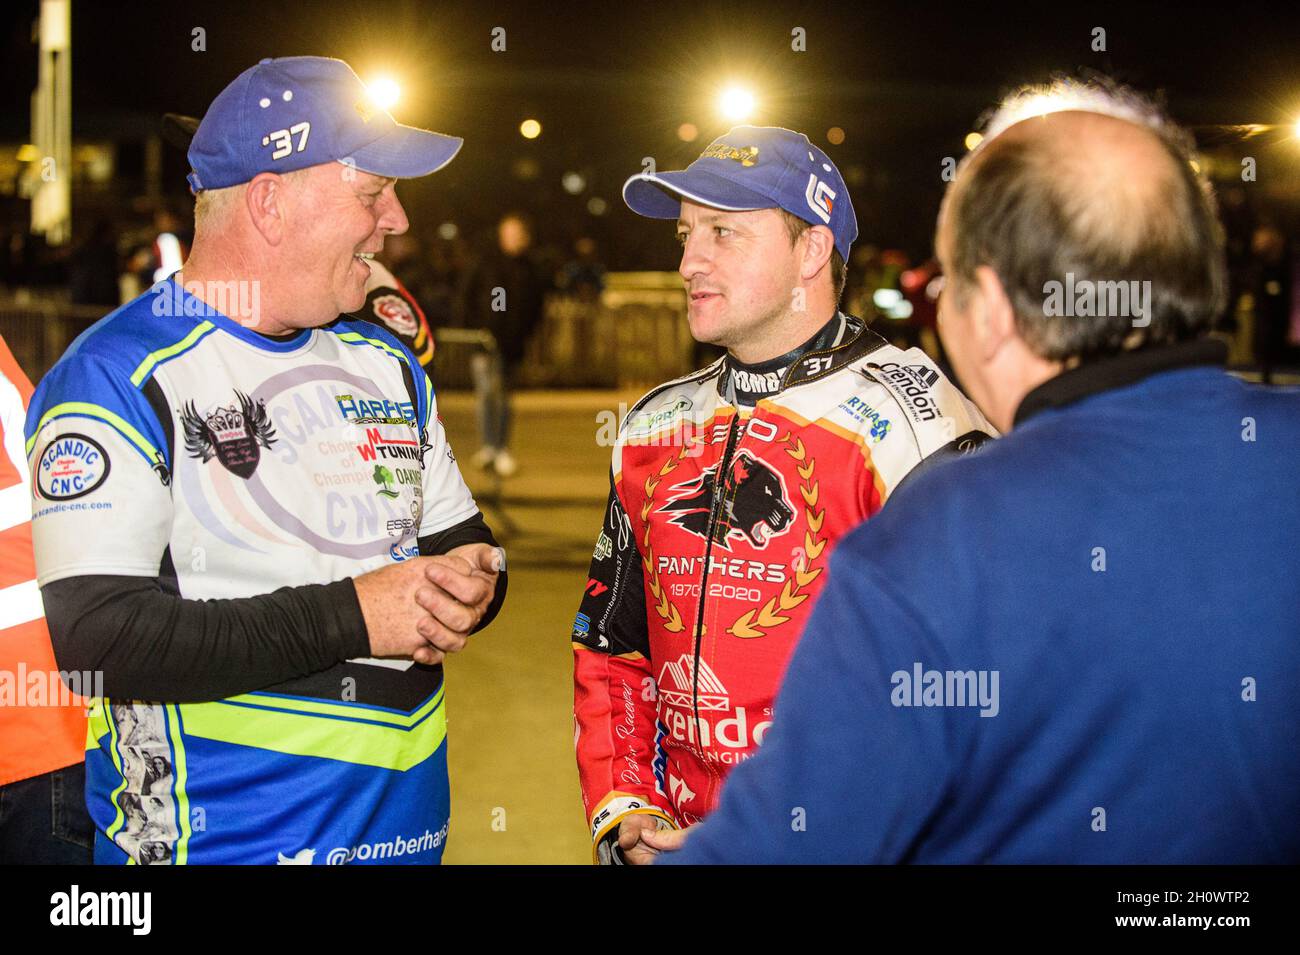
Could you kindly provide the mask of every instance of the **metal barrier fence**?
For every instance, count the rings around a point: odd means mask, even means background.
[[[675,273],[639,272],[608,274],[605,289],[597,301],[555,296],[549,298],[541,327],[529,343],[518,383],[525,387],[573,387],[643,389],[691,371],[694,346],[685,317],[685,297],[680,277]]]
[[[646,388],[691,371],[694,345],[685,317],[685,297],[677,273],[609,273],[605,291],[595,300],[555,294],[548,296],[540,326],[529,341],[516,383],[520,387],[551,388]],[[77,336],[111,309],[97,306],[75,306],[53,299],[17,297],[0,300],[0,331],[22,367],[34,382],[44,375]],[[487,333],[470,329],[436,328],[435,376],[439,389],[471,389],[470,355],[496,347]]]
[[[79,334],[105,315],[110,309],[98,306],[75,306],[55,301],[16,298],[0,301],[0,331],[22,369],[35,382],[46,373]]]

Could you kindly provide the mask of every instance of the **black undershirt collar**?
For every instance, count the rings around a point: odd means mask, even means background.
[[[829,349],[841,343],[848,328],[847,317],[839,311],[808,341],[783,355],[760,363],[741,363],[729,353],[724,357],[723,375],[719,383],[719,391],[729,402],[740,407],[752,408],[762,399],[771,396],[781,389],[786,372],[792,363],[809,351]]]
[[[1200,339],[1171,345],[1152,346],[1091,361],[1053,377],[1028,393],[1022,400],[1015,413],[1013,426],[1019,426],[1040,411],[1069,405],[1092,395],[1130,385],[1158,373],[1199,365],[1225,365],[1228,347],[1223,342],[1213,339]]]

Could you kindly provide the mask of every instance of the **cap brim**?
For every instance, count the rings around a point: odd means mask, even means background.
[[[449,164],[465,141],[461,138],[399,124],[391,131],[379,139],[355,151],[351,155],[340,160],[356,167],[362,171],[389,178],[416,178],[430,174]]]
[[[777,203],[769,197],[702,170],[691,169],[654,174],[642,173],[629,177],[623,188],[623,200],[635,213],[649,218],[676,219],[680,213],[680,201],[684,199],[703,205],[727,211],[747,211],[776,207]]]
[[[200,123],[199,118],[173,113],[165,113],[162,118],[162,133],[164,140],[174,147],[187,151]]]

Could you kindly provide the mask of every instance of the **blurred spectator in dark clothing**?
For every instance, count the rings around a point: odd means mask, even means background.
[[[96,221],[87,237],[71,254],[68,264],[68,278],[71,303],[77,305],[97,305],[113,307],[119,304],[118,270],[119,266],[115,228],[109,219],[102,217]]]
[[[386,238],[381,258],[391,272],[401,277],[404,286],[414,298],[423,303],[429,298],[431,287],[436,280],[428,257],[424,251],[423,244],[417,236],[409,232],[398,235],[391,235]]]
[[[1255,330],[1254,340],[1256,357],[1260,365],[1262,381],[1270,384],[1274,369],[1284,361],[1288,350],[1292,300],[1293,264],[1290,244],[1281,231],[1269,224],[1256,229],[1252,237],[1251,250],[1255,260],[1255,268],[1251,290],[1254,302]]]
[[[47,243],[44,235],[29,233],[24,226],[11,226],[4,242],[4,283],[11,287],[32,287],[62,284],[64,280],[63,265]]]
[[[562,267],[559,278],[559,289],[584,300],[593,301],[598,298],[604,287],[606,268],[600,261],[595,240],[588,236],[582,236],[574,244],[575,257]]]
[[[1228,269],[1229,290],[1225,312],[1217,321],[1215,327],[1230,332],[1235,331],[1237,327],[1236,315],[1238,302],[1242,295],[1250,291],[1254,267],[1251,245],[1256,226],[1256,216],[1248,203],[1245,190],[1238,185],[1226,187],[1219,192],[1219,211],[1224,229],[1226,258]]]
[[[494,243],[467,269],[460,298],[464,326],[488,330],[496,341],[496,351],[475,353],[470,360],[478,407],[481,447],[473,459],[479,468],[492,468],[500,477],[511,477],[519,468],[509,449],[510,410],[509,405],[510,382],[524,354],[526,342],[541,321],[544,295],[549,285],[535,259],[531,224],[521,213],[508,213],[498,222]]]
[[[442,238],[433,238],[427,245],[426,263],[428,268],[424,287],[419,290],[420,301],[431,329],[456,325],[461,319],[457,297],[461,282],[460,252],[457,246],[458,240],[452,242]]]

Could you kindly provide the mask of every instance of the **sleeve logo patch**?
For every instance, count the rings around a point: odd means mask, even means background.
[[[60,436],[49,443],[41,453],[37,470],[36,480],[39,496],[52,500],[71,500],[87,495],[104,483],[110,471],[110,460],[104,448],[99,443],[84,435],[72,433]]]
[[[375,297],[372,307],[375,314],[382,322],[400,335],[413,338],[418,330],[418,322],[409,304],[400,295],[388,294]]]

